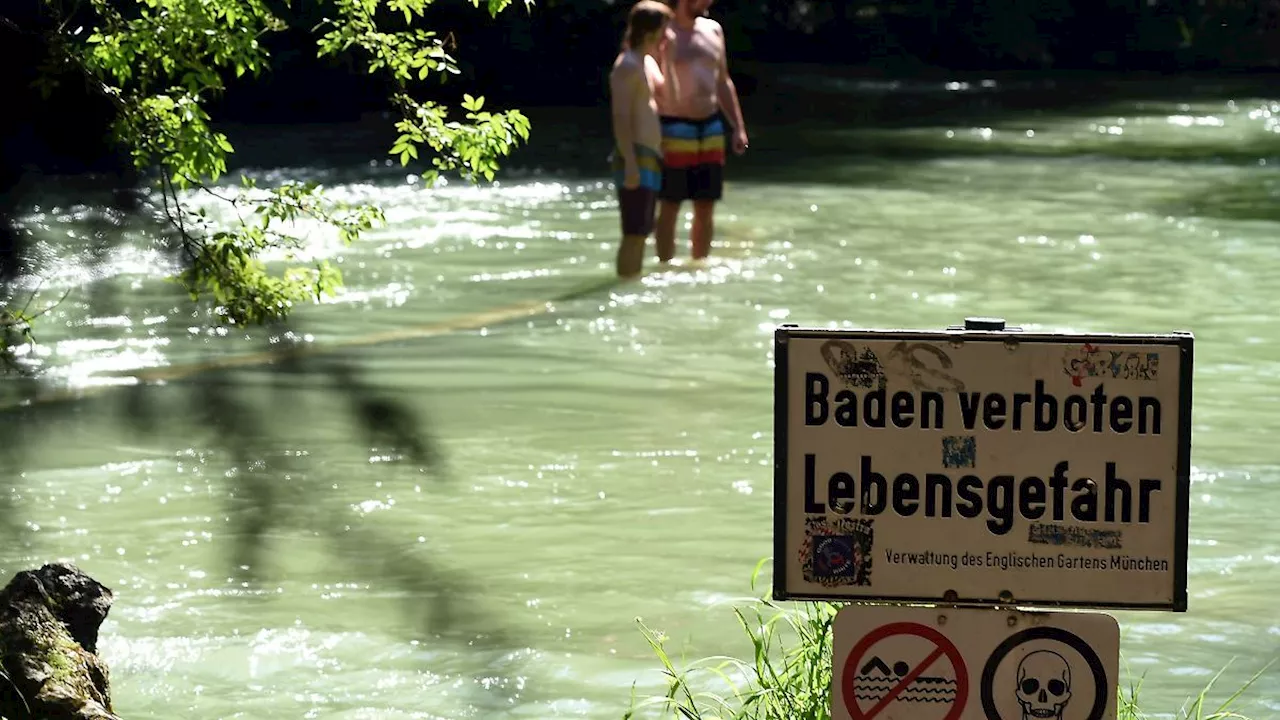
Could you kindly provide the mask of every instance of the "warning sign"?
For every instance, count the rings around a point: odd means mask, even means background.
[[[867,331],[805,329],[783,326],[775,336],[775,598],[930,603],[1186,610],[1192,356],[1192,335],[1068,335],[1007,330]]]
[[[982,678],[982,706],[987,720],[1029,720],[1033,718],[1080,718],[1084,720],[1099,720],[1116,716],[1110,706],[1116,701],[1115,670],[1109,671],[1097,648],[1081,636],[1064,628],[1044,625],[1026,628],[1006,638],[989,656],[984,666]],[[1116,657],[1118,663],[1118,624]]]
[[[910,622],[897,622],[878,626],[861,637],[849,653],[840,679],[846,708],[852,720],[869,720],[880,717],[895,717],[889,709],[903,704],[919,706],[919,711],[912,713],[912,718],[937,718],[941,720],[956,720],[961,717],[968,698],[969,682],[965,663],[958,650],[944,634],[927,625]]]
[[[839,610],[833,626],[832,720],[959,720],[964,717],[991,720],[1112,720],[1116,719],[1119,655],[1119,626],[1112,616],[1099,613],[1024,613],[977,609],[847,606]]]

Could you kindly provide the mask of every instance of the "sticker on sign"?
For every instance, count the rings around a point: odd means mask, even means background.
[[[775,599],[820,599],[1001,605],[1186,610],[1187,517],[1189,508],[1192,336],[1187,333],[1159,335],[1082,335],[995,330],[897,331],[805,329],[783,325],[775,337]]]
[[[970,718],[989,720],[1115,720],[1117,713],[1119,626],[1113,617],[1099,613],[1026,613],[976,609],[863,606],[845,606],[837,613],[833,626],[833,675],[831,708],[833,720],[960,720]]]

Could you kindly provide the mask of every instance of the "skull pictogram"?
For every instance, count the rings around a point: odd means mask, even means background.
[[[1049,718],[1062,719],[1064,710],[1071,697],[1071,677],[1069,664],[1063,657],[1051,651],[1039,650],[1026,655],[1018,666],[1017,698],[1022,710],[1022,720],[1039,720]]]

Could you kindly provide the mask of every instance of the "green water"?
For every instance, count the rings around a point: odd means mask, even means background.
[[[1013,114],[975,122],[936,115],[893,125],[788,119],[786,110],[755,100],[751,158],[736,162],[719,216],[717,262],[703,271],[653,274],[640,284],[586,294],[519,321],[344,351],[379,388],[426,414],[446,462],[433,472],[363,441],[340,399],[319,379],[245,370],[241,389],[221,384],[271,430],[248,459],[275,462],[262,472],[288,511],[270,531],[265,576],[258,585],[232,577],[228,474],[236,465],[192,410],[192,391],[215,380],[199,375],[145,392],[168,413],[148,435],[119,422],[121,394],[105,393],[66,406],[36,405],[52,419],[25,435],[33,450],[11,493],[29,543],[0,553],[3,574],[56,557],[73,559],[118,594],[103,634],[119,711],[127,717],[252,718],[620,717],[634,681],[646,692],[662,682],[633,620],[640,615],[692,656],[749,651],[726,603],[749,594],[748,572],[771,551],[772,328],[779,323],[938,327],[981,313],[1033,328],[1103,331],[1195,331],[1197,338],[1189,614],[1121,613],[1125,660],[1143,684],[1150,712],[1172,712],[1234,656],[1224,687],[1239,682],[1276,654],[1280,511],[1272,500],[1280,483],[1280,343],[1271,320],[1280,306],[1277,104],[1268,97],[1188,97],[1120,99],[1105,107]],[[243,134],[261,179],[320,179],[340,196],[382,202],[391,224],[350,249],[318,237],[313,252],[340,259],[349,288],[338,300],[300,311],[299,327],[319,345],[561,295],[611,273],[617,220],[603,161],[604,118],[591,110],[535,113],[535,142],[496,188],[422,190],[355,138],[356,128],[285,128]],[[158,257],[137,247],[113,254],[109,281],[127,292],[118,310],[92,312],[78,290],[41,325],[42,359],[60,380],[84,384],[97,373],[261,350],[260,338],[203,333],[157,277]],[[27,219],[49,244],[42,299],[85,280],[78,209],[65,196]],[[1280,716],[1280,673],[1262,678],[1251,713]],[[916,94],[945,105],[948,90],[931,85]],[[453,601],[447,618],[427,612],[443,599]],[[849,108],[885,102],[854,94]]]

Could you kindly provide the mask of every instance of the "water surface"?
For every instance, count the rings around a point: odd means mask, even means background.
[[[896,123],[795,120],[759,101],[750,158],[736,162],[718,219],[716,262],[701,271],[655,273],[640,283],[557,300],[530,317],[426,337],[428,329],[497,308],[549,301],[610,275],[617,229],[616,208],[602,161],[606,117],[577,109],[535,114],[535,142],[495,187],[422,189],[351,128],[286,128],[240,135],[260,181],[316,178],[341,197],[382,203],[391,222],[350,249],[319,235],[310,251],[339,260],[349,286],[339,299],[299,311],[299,329],[318,345],[342,341],[367,380],[428,416],[446,462],[438,473],[364,440],[341,398],[319,378],[244,369],[237,383],[196,374],[145,392],[168,413],[148,435],[117,420],[123,396],[118,390],[34,412],[70,410],[24,436],[34,444],[21,480],[10,492],[31,542],[0,554],[4,574],[56,557],[71,558],[118,593],[103,635],[119,710],[128,717],[251,718],[620,717],[636,680],[642,693],[660,687],[652,656],[633,623],[639,615],[692,657],[750,651],[726,603],[749,594],[748,574],[771,551],[772,331],[777,324],[943,327],[970,315],[998,315],[1030,329],[1150,332],[1190,329],[1197,334],[1189,614],[1121,613],[1125,660],[1143,682],[1150,712],[1173,711],[1234,656],[1223,683],[1233,686],[1275,655],[1280,636],[1273,598],[1280,589],[1275,436],[1280,430],[1280,345],[1271,320],[1280,303],[1276,200],[1280,105],[1270,97],[1189,92],[1171,99],[1121,98],[1102,106],[967,116],[932,113]],[[128,291],[117,307],[103,312],[77,291],[41,325],[42,358],[58,381],[83,384],[112,370],[186,363],[262,350],[261,337],[205,331],[156,276],[162,261],[139,240],[111,257],[109,282]],[[282,508],[259,584],[233,577],[228,498],[235,479],[266,472]],[[49,243],[42,299],[83,280],[86,258],[75,251],[87,208],[53,197],[27,220]],[[244,402],[271,433],[244,459],[231,458],[193,410],[194,391],[211,384]],[[908,95],[943,105],[965,86],[805,87],[782,78],[772,92],[835,94],[861,109]],[[1262,678],[1254,716],[1280,714],[1280,674]],[[417,327],[425,336],[381,344],[363,343],[372,334]],[[427,612],[440,597],[453,600],[447,618]]]

